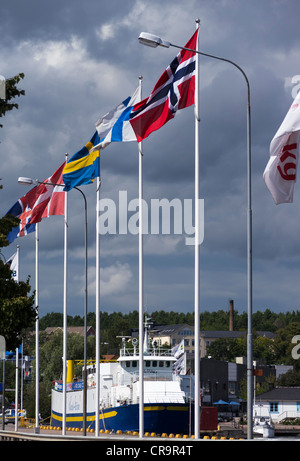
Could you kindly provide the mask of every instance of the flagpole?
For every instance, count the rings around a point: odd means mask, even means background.
[[[23,415],[23,402],[24,384],[24,368],[23,363],[24,365],[23,344],[23,340],[22,338],[22,343],[21,348],[22,346],[21,355],[21,400],[20,404],[21,416]]]
[[[195,268],[194,301],[195,305],[194,307],[195,347],[195,363],[195,384],[194,423],[195,439],[200,439],[200,285],[200,221],[200,212],[199,208],[200,192],[199,167],[199,124],[200,120],[199,113],[199,61],[198,54],[196,54],[196,64],[195,87],[195,205]],[[196,27],[198,30],[200,26],[200,22],[199,18],[196,22]],[[199,33],[198,35],[196,51],[199,49]]]
[[[18,429],[18,401],[19,373],[19,363],[18,348],[16,348],[16,367],[15,386],[15,430],[17,433]],[[17,274],[16,281],[18,284],[19,280],[19,251],[20,247],[21,246],[17,245]]]
[[[19,352],[17,347],[16,350],[16,375],[15,404],[15,431],[18,432],[18,407],[19,403],[18,399],[19,385]],[[20,245],[17,245],[17,274],[16,281],[18,284],[20,277],[19,278],[20,263],[20,258],[19,260],[20,254]]]
[[[62,431],[62,435],[66,435],[66,403],[67,365],[67,242],[68,232],[67,234],[68,226],[68,194],[69,193],[65,192],[65,196],[64,213],[64,281],[63,304],[63,412]],[[69,155],[65,153],[66,163]]]
[[[99,226],[100,210],[100,193],[101,181],[100,177],[97,177],[96,207],[96,410],[95,415],[96,419],[95,424],[95,435],[98,436],[99,434],[99,417],[100,395],[100,230]],[[100,163],[100,151],[99,153],[99,165]]]
[[[139,437],[143,439],[144,433],[144,367],[143,344],[143,318],[144,314],[143,309],[143,166],[142,162],[143,158],[142,147],[142,143],[138,142],[139,158]],[[140,102],[142,99],[142,75],[139,78],[139,92]]]
[[[39,264],[38,266],[39,258],[39,223],[36,223],[35,237],[36,241],[36,257],[35,272],[36,292],[35,296],[36,304],[36,359],[36,370],[35,383],[36,387],[35,392],[36,396],[35,407],[35,433],[39,434]]]
[[[16,372],[15,379],[15,432],[18,432],[18,397],[19,375],[19,369],[18,363],[19,361],[18,348],[16,348],[16,367],[15,374]]]
[[[20,245],[17,245],[17,276],[16,281],[19,282],[19,278],[20,262]]]

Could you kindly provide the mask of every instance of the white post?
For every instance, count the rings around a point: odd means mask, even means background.
[[[17,275],[16,282],[19,282],[20,266],[20,245],[17,245]]]
[[[20,373],[21,379],[21,392],[20,403],[21,417],[23,414],[23,401],[24,383],[24,364],[23,347],[23,341],[22,339],[22,343],[21,348],[22,346],[21,355],[21,375]]]
[[[200,211],[199,207],[200,193],[199,166],[199,124],[200,120],[199,113],[199,71],[198,54],[196,54],[196,66],[195,89],[195,205],[195,263],[194,300],[195,304],[194,308],[195,346],[194,360],[195,366],[195,391],[194,414],[195,422],[194,420],[195,439],[200,439],[200,285]],[[199,28],[200,21],[196,20],[197,28]],[[199,35],[198,33],[197,52],[199,47]]]
[[[142,142],[138,143],[139,157],[139,437],[143,439],[144,433],[144,365],[143,342],[143,318],[144,314],[143,309],[143,175],[142,162],[143,158],[142,147]],[[140,101],[142,98],[142,76],[139,77]]]
[[[67,362],[67,242],[68,232],[67,234],[68,226],[68,194],[69,193],[65,192],[65,199],[64,222],[64,281],[63,304],[63,410],[62,431],[62,435],[66,435],[66,410],[67,406],[66,404],[66,400]],[[66,162],[69,154],[66,154]]]
[[[19,367],[18,363],[19,361],[18,348],[16,348],[16,367],[15,374],[16,372],[15,379],[15,431],[18,432],[18,385],[19,381],[18,377],[19,373],[18,371]]]
[[[36,229],[35,233],[36,241],[36,263],[35,267],[36,289],[36,293],[35,297],[36,303],[36,375],[35,382],[36,386],[35,393],[36,398],[35,405],[35,433],[39,433],[39,263],[38,265],[39,259],[39,225],[40,224],[36,223]]]
[[[97,181],[96,208],[96,394],[95,431],[95,435],[98,436],[99,434],[99,417],[100,395],[100,230],[99,226],[100,208],[100,194],[101,180],[98,176]],[[99,154],[99,163],[100,161],[100,152]]]

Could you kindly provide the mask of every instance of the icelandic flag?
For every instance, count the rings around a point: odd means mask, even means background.
[[[35,224],[39,222],[44,218],[54,215],[64,215],[64,196],[62,174],[65,162],[55,171],[55,173],[41,184],[33,188],[24,196],[19,199],[10,209],[5,215],[11,215],[20,219],[20,224],[11,230],[6,239],[11,243],[18,237],[24,236],[35,231]]]
[[[127,98],[116,107],[99,119],[96,123],[96,129],[99,136],[100,142],[89,151],[92,152],[98,149],[103,149],[108,146],[112,142],[121,142],[136,141],[137,139],[130,122],[130,115],[133,108],[139,101],[139,86],[135,91],[132,96]]]
[[[175,117],[176,111],[188,107],[194,104],[195,88],[196,60],[196,53],[191,51],[181,50],[161,76],[154,88],[150,96],[139,103],[135,105],[130,115],[130,122],[135,133],[138,142],[142,141],[154,131],[159,129],[171,119]],[[185,47],[193,50],[197,50],[198,28]]]

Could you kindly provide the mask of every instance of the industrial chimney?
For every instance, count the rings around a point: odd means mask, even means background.
[[[233,331],[234,329],[234,302],[235,301],[231,300],[229,302],[229,331]]]

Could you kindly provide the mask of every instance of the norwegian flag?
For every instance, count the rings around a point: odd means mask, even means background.
[[[20,218],[20,225],[16,227],[8,234],[7,240],[11,243],[18,237],[24,236],[35,231],[35,224],[39,222],[44,218],[54,215],[64,215],[65,193],[62,186],[64,186],[62,175],[63,170],[66,162],[64,162],[55,172],[52,176],[47,179],[41,184],[33,188],[24,196],[19,199],[10,209],[6,214]]]
[[[194,105],[196,64],[196,53],[182,49],[164,72],[156,84],[150,96],[134,106],[130,116],[130,121],[138,141],[139,142],[149,136],[153,131],[157,130],[173,118],[178,110]],[[193,50],[197,50],[198,28],[194,34],[185,46],[185,47]]]

